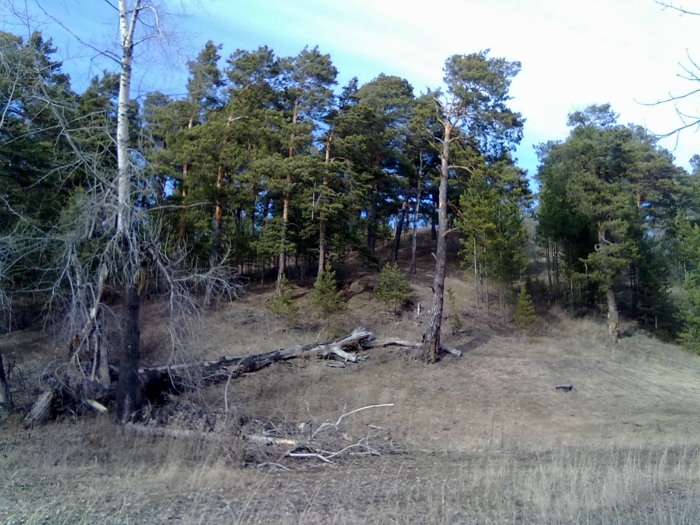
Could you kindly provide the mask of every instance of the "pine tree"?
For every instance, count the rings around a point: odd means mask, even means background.
[[[317,279],[314,284],[314,289],[311,298],[312,304],[316,307],[327,321],[332,315],[341,311],[345,306],[342,291],[337,291],[337,286],[335,272],[330,270],[325,270]]]
[[[375,288],[375,294],[384,304],[386,308],[392,309],[395,316],[398,312],[398,308],[404,304],[409,300],[411,295],[408,282],[404,273],[395,263],[388,263],[383,268],[380,275],[379,283]]]
[[[520,115],[510,110],[506,105],[511,81],[520,69],[520,63],[507,61],[501,58],[488,58],[488,50],[476,54],[451,56],[445,63],[445,81],[447,88],[445,95],[435,93],[436,119],[442,128],[439,152],[441,162],[438,195],[438,216],[439,230],[437,234],[436,264],[434,276],[432,305],[430,311],[430,322],[424,338],[423,359],[429,363],[436,362],[439,350],[444,298],[444,285],[446,270],[448,223],[448,181],[460,164],[453,164],[455,144],[463,144],[464,150],[498,159],[522,138],[522,121]]]
[[[541,145],[539,152],[541,162],[538,177],[542,185],[540,198],[538,235],[556,243],[560,248],[568,282],[570,307],[578,302],[590,307],[598,303],[601,296],[621,290],[626,276],[632,297],[631,312],[644,320],[665,308],[668,267],[658,255],[660,232],[666,230],[676,213],[676,201],[683,171],[673,165],[671,155],[657,145],[657,140],[639,126],[620,126],[609,105],[591,107],[569,116],[569,124],[573,129],[565,142]]]
[[[514,317],[515,322],[522,328],[525,329],[530,328],[536,320],[534,306],[531,299],[526,290],[526,286],[521,286],[520,292],[517,294],[516,307]]]

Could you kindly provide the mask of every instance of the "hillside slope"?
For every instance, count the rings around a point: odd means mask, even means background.
[[[303,360],[273,365],[254,374],[172,399],[159,412],[154,408],[154,424],[200,432],[211,436],[202,440],[144,437],[121,432],[105,416],[90,414],[59,419],[28,431],[15,419],[6,420],[0,432],[0,523],[446,523],[694,523],[700,521],[700,446],[700,358],[629,327],[618,345],[609,342],[604,322],[593,319],[572,320],[553,309],[539,320],[535,335],[527,335],[474,305],[473,287],[453,268],[447,283],[457,297],[455,313],[463,318],[464,330],[452,336],[446,329],[445,340],[465,353],[461,358],[447,355],[437,365],[428,366],[393,348],[368,350],[365,361],[339,368],[322,361]],[[264,306],[273,292],[269,286],[251,286],[249,294],[205,317],[190,347],[198,359],[242,355],[326,339],[363,325],[381,336],[418,340],[428,320],[426,311],[416,318],[415,304],[429,302],[430,256],[422,253],[418,274],[412,277],[413,306],[398,316],[385,312],[369,288],[349,299],[346,311],[326,324],[309,316],[308,285],[295,288],[301,316],[293,323],[269,315]],[[382,456],[344,455],[327,464],[313,458],[283,458],[284,449],[252,444],[250,435],[261,432],[294,439],[357,408],[390,404],[349,415],[328,445],[339,449],[349,444],[366,443]],[[27,331],[6,335],[0,341],[8,358],[23,374],[14,373],[18,398],[34,392],[34,381],[50,361],[61,362],[49,332]],[[155,302],[144,306],[144,362],[157,364],[167,359],[170,351],[161,323],[162,307]],[[377,279],[351,264],[339,271],[346,283]],[[570,393],[554,389],[561,383],[574,385]]]

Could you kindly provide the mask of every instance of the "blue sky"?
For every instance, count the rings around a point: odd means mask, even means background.
[[[340,86],[356,75],[362,84],[382,73],[406,77],[417,92],[440,86],[444,59],[453,54],[464,54],[490,48],[492,55],[522,61],[522,71],[513,82],[511,106],[527,119],[523,143],[516,153],[521,165],[534,175],[537,163],[532,145],[548,140],[561,140],[567,135],[566,114],[595,103],[611,103],[623,123],[645,124],[654,133],[665,133],[682,125],[672,104],[648,107],[644,104],[700,87],[678,78],[679,62],[689,64],[686,53],[700,57],[700,17],[682,16],[649,0],[215,0],[185,3],[175,0],[163,0],[164,12],[169,12],[170,43],[159,53],[143,53],[136,69],[135,90],[142,93],[157,88],[173,94],[184,91],[184,61],[194,56],[208,39],[224,45],[223,58],[238,48],[251,49],[267,44],[280,56],[295,55],[307,44],[330,54],[340,74]],[[114,45],[118,28],[115,13],[106,0],[42,0],[43,9],[96,47]],[[66,67],[77,86],[86,81],[88,65],[92,74],[113,66],[98,59],[52,21],[37,11],[35,0],[27,0],[28,9],[36,15],[34,23],[53,36],[67,60]],[[661,143],[673,151],[679,164],[687,167],[689,158],[700,151],[697,132],[691,130]],[[700,105],[700,97],[684,100],[680,109],[693,114]],[[685,0],[684,7],[700,12],[700,0]],[[4,17],[5,30],[13,30],[10,17]],[[14,32],[22,33],[22,26],[14,26]]]

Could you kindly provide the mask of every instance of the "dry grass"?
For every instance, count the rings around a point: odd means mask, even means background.
[[[159,422],[205,433],[209,439],[175,439],[128,435],[98,416],[64,419],[25,431],[16,419],[5,420],[0,431],[0,523],[33,524],[290,523],[377,523],[688,524],[700,522],[700,359],[629,327],[618,345],[609,344],[605,325],[593,319],[572,320],[554,310],[538,321],[534,336],[520,333],[474,305],[472,285],[453,276],[446,282],[457,294],[457,310],[468,330],[445,337],[447,343],[465,351],[463,358],[448,357],[430,368],[390,349],[371,350],[366,361],[340,369],[315,360],[276,365],[232,382],[226,390],[221,384],[178,398],[158,413]],[[417,319],[408,311],[401,318],[381,312],[381,305],[368,291],[350,299],[347,312],[326,325],[306,315],[291,325],[266,313],[265,302],[271,290],[263,288],[203,319],[201,331],[189,349],[201,358],[242,355],[326,338],[363,324],[380,336],[418,339],[425,328],[426,314]],[[362,411],[345,419],[340,429],[324,435],[324,446],[335,449],[364,439],[383,455],[371,457],[345,454],[330,464],[311,459],[283,458],[284,448],[259,446],[245,438],[260,433],[299,439],[324,422],[359,407],[386,403],[394,406]],[[29,396],[45,355],[54,353],[50,338],[33,331],[4,337],[0,342],[10,359],[21,367]],[[144,360],[159,364],[170,355],[157,324],[157,306],[145,308]],[[415,302],[429,303],[430,255],[419,261],[419,274],[411,279]],[[305,294],[299,290],[300,311],[309,312]],[[572,392],[558,392],[555,385],[573,384]]]
[[[23,466],[19,457],[4,463],[0,471],[0,519],[4,523],[51,524],[196,523],[205,524],[252,523],[369,523],[392,524],[415,523],[511,523],[691,524],[700,521],[698,447],[565,447],[533,453],[414,453],[316,468],[312,465],[290,472],[240,467],[223,456],[220,446],[171,440],[165,442],[127,436],[106,436],[102,444],[120,452],[110,460],[89,455],[97,451],[82,445],[84,456],[75,446],[72,452],[57,455],[56,450],[38,451]],[[109,432],[109,427],[95,431],[94,425],[57,425],[62,437],[79,432]]]

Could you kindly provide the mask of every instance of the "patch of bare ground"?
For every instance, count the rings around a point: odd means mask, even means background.
[[[446,318],[445,342],[465,352],[461,358],[447,355],[435,366],[424,365],[399,348],[375,348],[364,353],[365,360],[343,367],[325,361],[297,360],[273,365],[248,376],[173,398],[154,410],[149,427],[188,431],[176,438],[126,432],[99,414],[67,415],[34,429],[23,429],[18,414],[0,423],[0,523],[28,524],[299,523],[379,523],[686,524],[700,523],[700,359],[648,335],[630,330],[616,346],[608,341],[605,324],[592,319],[572,320],[555,310],[540,319],[533,335],[524,334],[481,305],[475,309],[473,286],[454,268],[447,282],[458,299],[447,316],[461,315],[464,329],[452,335]],[[419,339],[426,326],[427,311],[416,317],[416,304],[429,305],[431,273],[430,254],[422,254],[412,283],[413,303],[398,317],[385,312],[370,290],[375,274],[351,270],[339,271],[347,288],[360,279],[369,283],[354,286],[345,312],[327,322],[315,319],[308,298],[308,286],[296,287],[299,318],[290,323],[270,315],[264,307],[273,289],[264,287],[203,317],[188,350],[199,359],[240,356],[327,339],[363,324],[381,338]],[[51,337],[30,331],[7,335],[0,340],[9,361],[22,370],[23,383],[14,373],[16,399],[29,399],[46,355],[59,356]],[[158,304],[145,305],[144,362],[165,363],[171,356]],[[345,450],[328,463],[315,456],[285,457],[290,442],[313,442],[322,456]],[[561,384],[573,386],[571,392],[554,389]]]

